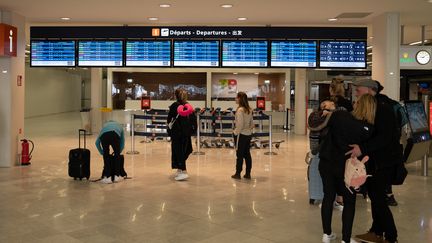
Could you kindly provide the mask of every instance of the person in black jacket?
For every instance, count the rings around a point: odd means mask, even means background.
[[[366,166],[368,173],[372,175],[366,182],[366,186],[371,203],[373,223],[371,228],[368,233],[356,236],[357,239],[368,242],[381,242],[384,236],[389,243],[397,242],[397,230],[392,213],[388,206],[386,199],[386,188],[392,176],[393,168],[402,157],[399,141],[399,136],[397,133],[397,123],[394,111],[387,101],[386,96],[377,93],[378,89],[377,81],[369,79],[355,81],[354,85],[356,88],[356,96],[361,97],[365,95],[374,95],[377,101],[377,106],[375,120],[375,130],[370,140],[360,143],[353,143],[352,148],[349,154],[356,157],[367,154],[370,159]]]
[[[372,133],[376,106],[376,102],[374,97],[370,95],[365,95],[357,101],[355,108],[352,114],[343,110],[336,111],[332,113],[328,123],[329,131],[322,144],[320,150],[320,159],[319,170],[322,178],[324,191],[324,196],[321,209],[322,224],[324,233],[322,240],[325,243],[335,240],[336,236],[332,231],[331,226],[333,206],[333,202],[336,194],[343,196],[344,206],[342,216],[342,222],[343,242],[352,242],[351,236],[352,228],[355,212],[356,195],[346,188],[344,181],[345,163],[350,156],[345,154],[350,150],[349,144],[365,142]]]
[[[191,106],[187,103],[187,91],[179,87],[175,92],[176,101],[169,108],[169,112],[167,120],[167,123],[173,126],[167,130],[171,138],[172,165],[172,169],[177,169],[175,176],[175,180],[180,181],[189,178],[186,168],[186,161],[192,152],[192,146],[191,137],[196,128],[196,117]]]

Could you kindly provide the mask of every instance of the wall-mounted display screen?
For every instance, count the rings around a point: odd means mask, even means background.
[[[266,67],[268,60],[268,55],[267,53],[268,45],[267,41],[222,41],[222,67]]]
[[[320,67],[329,68],[366,68],[366,42],[362,41],[320,41]]]
[[[126,66],[156,66],[169,67],[171,64],[171,41],[126,41]]]
[[[75,66],[75,41],[35,41],[31,41],[30,66],[44,66],[71,67]]]
[[[179,66],[202,67],[219,67],[219,41],[174,41],[174,49],[173,56],[174,54],[173,62],[173,66],[179,67]]]
[[[270,67],[316,67],[317,59],[317,41],[271,41],[271,58]]]
[[[123,66],[123,41],[79,41],[78,48],[78,66]]]

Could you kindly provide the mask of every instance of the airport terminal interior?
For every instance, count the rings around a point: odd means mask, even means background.
[[[320,108],[320,102],[331,96],[330,90],[335,81],[342,84],[344,98],[353,105],[356,101],[358,84],[365,80],[377,80],[384,88],[382,93],[397,101],[406,116],[400,141],[404,148],[404,165],[409,173],[402,185],[392,185],[394,202],[389,204],[397,229],[397,242],[432,242],[432,185],[430,164],[432,147],[432,0],[364,1],[360,2],[307,0],[303,1],[163,1],[128,1],[118,2],[97,0],[86,2],[11,0],[0,0],[0,149],[0,242],[59,242],[63,243],[96,242],[106,243],[123,242],[245,242],[324,242],[321,218],[322,197],[311,201],[311,180],[319,171],[311,172],[309,116]],[[175,90],[186,90],[197,124],[191,139],[193,151],[186,161],[188,179],[180,179],[172,167],[172,140],[169,134],[168,109],[176,99]],[[253,124],[250,152],[252,157],[251,179],[230,177],[236,172],[236,143],[233,133],[237,111],[236,97],[243,91],[252,110]],[[124,134],[124,166],[127,176],[104,183],[104,159],[94,144],[107,121],[116,121]],[[354,237],[368,231],[373,223],[371,198],[357,192],[351,242],[367,242]],[[332,228],[337,238],[327,242],[342,242],[342,206],[334,204]],[[78,175],[73,170],[75,161],[74,150],[85,147],[90,153],[87,163],[80,157]]]

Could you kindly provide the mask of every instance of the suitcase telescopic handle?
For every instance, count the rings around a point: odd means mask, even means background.
[[[86,147],[86,130],[84,129],[79,129],[79,148],[82,148],[80,147],[81,145],[81,134],[83,134],[84,140],[84,150]]]

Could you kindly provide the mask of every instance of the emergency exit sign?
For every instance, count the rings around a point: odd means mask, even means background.
[[[17,55],[17,28],[13,26],[5,24],[0,23],[0,56],[5,56],[16,57]]]

